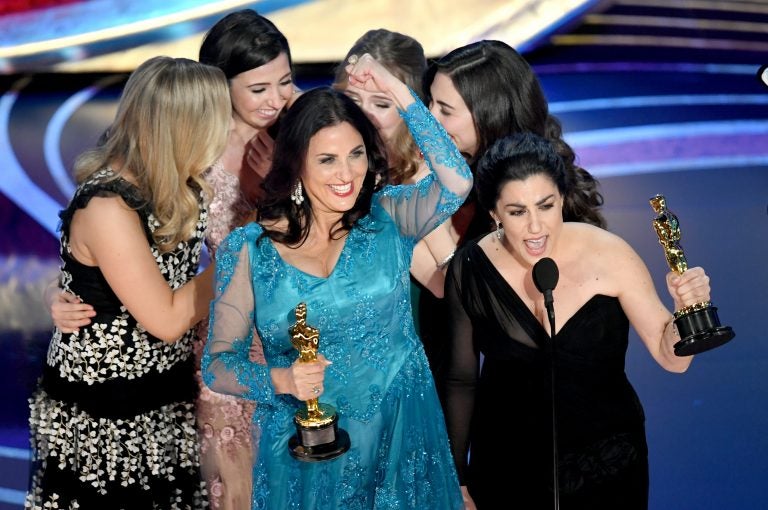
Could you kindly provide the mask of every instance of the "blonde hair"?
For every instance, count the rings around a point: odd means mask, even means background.
[[[419,42],[410,36],[384,29],[375,29],[367,32],[356,41],[343,60],[336,68],[333,88],[345,89],[348,82],[348,76],[345,69],[348,57],[353,54],[361,55],[367,52],[392,74],[408,86],[422,98],[422,80],[427,68],[426,60],[423,48]],[[409,179],[418,171],[421,161],[420,152],[405,123],[401,123],[396,129],[392,139],[387,142],[390,171],[390,181],[394,184],[399,184]]]
[[[227,80],[220,69],[187,59],[161,56],[146,61],[133,72],[126,83],[115,118],[102,145],[81,155],[74,166],[77,181],[82,182],[101,169],[111,165],[117,175],[129,174],[145,199],[151,206],[159,225],[151,235],[164,253],[171,250],[180,242],[194,235],[200,212],[199,190],[208,191],[200,175],[216,161],[225,148],[231,117],[231,105]]]

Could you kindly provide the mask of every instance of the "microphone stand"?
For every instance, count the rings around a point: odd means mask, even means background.
[[[555,395],[555,347],[554,343],[555,327],[555,317],[553,304],[552,289],[545,291],[545,304],[549,321],[550,330],[551,352],[551,400],[552,411],[553,465],[553,482],[554,504],[554,509],[559,510],[560,506],[559,501],[558,455]]]
[[[555,316],[553,302],[553,291],[557,284],[559,273],[556,263],[550,258],[544,257],[535,263],[532,270],[533,282],[538,290],[543,293],[550,327],[551,367],[551,395],[552,417],[553,481],[554,509],[559,510],[559,487],[558,464],[558,451],[556,409],[555,399],[556,393],[555,389],[556,373],[556,357],[554,337],[555,333]]]

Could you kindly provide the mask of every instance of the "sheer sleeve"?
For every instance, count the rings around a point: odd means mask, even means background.
[[[448,364],[445,374],[445,397],[444,408],[448,434],[460,484],[465,486],[465,474],[467,463],[467,457],[470,446],[469,434],[475,399],[475,394],[480,366],[479,352],[474,345],[472,324],[462,304],[461,267],[461,253],[452,261],[446,276],[445,297],[449,312],[448,318],[449,346]]]
[[[217,253],[216,266],[216,294],[211,306],[209,331],[201,366],[205,384],[215,392],[233,395],[264,403],[271,403],[275,397],[268,366],[249,360],[249,352],[256,333],[254,325],[255,307],[251,275],[249,248],[255,241],[254,233],[245,227],[236,229],[221,244]]]
[[[381,204],[394,219],[403,235],[419,240],[449,218],[462,205],[472,188],[472,175],[465,160],[442,126],[437,121],[414,93],[415,101],[400,113],[431,171],[429,175],[415,184],[386,187],[380,196]]]

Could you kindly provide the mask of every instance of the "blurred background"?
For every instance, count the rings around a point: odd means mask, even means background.
[[[389,28],[417,38],[431,59],[477,39],[502,39],[522,52],[538,73],[550,103],[582,165],[600,179],[609,229],[625,238],[647,262],[663,300],[670,305],[663,279],[668,267],[650,222],[654,215],[647,200],[657,193],[665,194],[669,208],[679,217],[687,260],[708,270],[721,321],[736,331],[734,341],[697,357],[686,375],[669,374],[656,365],[633,332],[626,369],[645,406],[651,466],[650,509],[768,509],[763,483],[768,473],[768,344],[765,340],[768,279],[768,85],[759,75],[768,61],[768,0],[365,0],[264,0],[255,2],[183,0],[0,0],[0,392],[0,510],[21,509],[27,484],[29,451],[27,399],[40,372],[52,326],[42,302],[42,289],[58,272],[58,213],[75,190],[70,168],[77,154],[94,144],[111,119],[128,73],[147,58],[160,54],[195,58],[204,32],[227,12],[250,7],[271,19],[289,39],[299,88],[330,83],[332,69],[358,37],[371,28]]]

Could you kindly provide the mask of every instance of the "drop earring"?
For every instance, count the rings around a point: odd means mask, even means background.
[[[495,232],[496,238],[500,241],[503,239],[504,233],[501,221],[497,223],[497,228]]]
[[[297,206],[302,204],[304,202],[303,189],[302,185],[301,180],[298,180],[291,193],[290,197],[291,201],[295,203]]]

